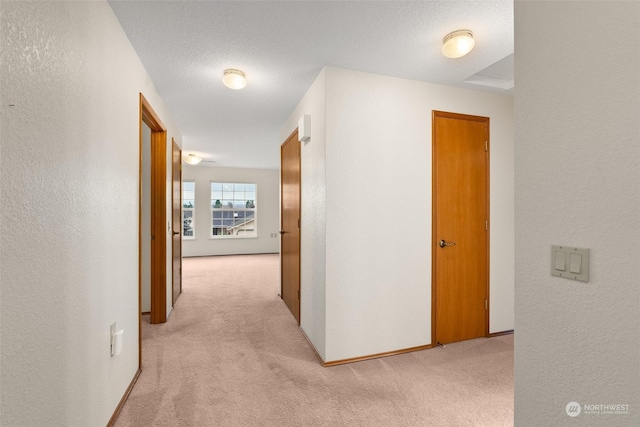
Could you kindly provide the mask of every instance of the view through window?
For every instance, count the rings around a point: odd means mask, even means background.
[[[233,183],[211,182],[211,232],[210,237],[214,238],[219,237],[257,237],[257,222],[256,183]]]
[[[182,186],[182,215],[183,229],[182,233],[183,239],[194,239],[195,237],[194,229],[195,225],[194,219],[195,197],[195,182],[189,181],[183,181]]]

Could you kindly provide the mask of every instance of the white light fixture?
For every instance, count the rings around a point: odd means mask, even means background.
[[[474,48],[475,42],[472,31],[468,30],[457,30],[446,35],[443,39],[442,54],[449,58],[459,58],[466,55]]]
[[[202,161],[202,158],[195,155],[196,154],[191,153],[184,157],[183,158],[184,162],[190,165],[196,165]]]
[[[247,82],[246,78],[245,73],[239,70],[233,69],[225,69],[223,75],[222,80],[225,85],[229,88],[236,90],[242,89],[246,86]]]

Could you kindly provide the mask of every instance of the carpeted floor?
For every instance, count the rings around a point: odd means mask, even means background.
[[[418,352],[327,368],[321,366],[280,297],[278,279],[279,261],[277,255],[215,257],[189,258],[183,260],[183,291],[167,323],[160,325],[143,324],[143,371],[117,421],[116,426],[474,426],[513,426],[513,335],[472,340]]]

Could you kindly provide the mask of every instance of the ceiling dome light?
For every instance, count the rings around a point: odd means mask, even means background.
[[[196,154],[191,153],[184,157],[183,158],[184,162],[190,165],[196,165],[202,161],[202,158],[195,155]]]
[[[474,48],[475,42],[472,31],[468,30],[457,30],[446,35],[443,40],[442,53],[445,56],[449,58],[459,58],[466,55]]]
[[[233,69],[225,69],[223,75],[222,80],[225,85],[226,86],[231,89],[237,90],[241,89],[245,87],[247,83],[245,73],[239,70]]]

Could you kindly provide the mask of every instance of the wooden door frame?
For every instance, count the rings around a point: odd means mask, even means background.
[[[438,247],[436,232],[437,208],[437,175],[436,136],[435,123],[437,118],[448,118],[482,122],[486,122],[487,130],[486,161],[486,181],[487,231],[486,247],[487,255],[487,269],[486,286],[487,304],[485,312],[485,337],[489,337],[490,301],[490,190],[490,117],[477,116],[433,110],[432,113],[432,232],[432,254],[431,267],[432,278],[431,282],[432,290],[432,317],[431,321],[432,331],[432,346],[437,346],[436,327],[436,254]]]
[[[142,241],[143,237],[142,222],[142,136],[142,128],[144,122],[151,130],[151,233],[153,237],[151,243],[151,323],[161,323],[166,322],[166,224],[166,139],[167,133],[166,128],[144,96],[140,92],[139,97],[139,210],[138,236],[139,254],[138,260],[139,336],[139,365],[142,366],[142,319],[141,315],[142,307]]]
[[[297,138],[298,129],[297,127],[281,145],[280,150],[280,231],[284,230],[283,225],[283,193],[282,189],[283,181],[282,177],[283,171],[282,166],[283,156],[282,154],[284,145],[293,138],[298,142],[299,153],[298,157],[299,169],[300,173],[299,180],[299,192],[298,199],[300,204],[299,206],[300,226],[298,236],[298,244],[299,252],[301,252],[301,215],[302,217],[301,208],[301,182],[302,184],[301,176],[302,172],[301,167],[301,145]],[[283,290],[283,274],[282,243],[282,234],[280,234],[281,238],[280,253],[280,295],[281,299],[284,299]],[[298,260],[298,270],[299,274],[298,283],[300,289],[301,287],[301,253],[299,253]],[[301,322],[301,291],[298,300],[298,326]]]
[[[172,255],[172,287],[172,305],[174,305],[177,299],[182,292],[182,277],[181,273],[182,263],[182,226],[179,227],[180,241],[179,247],[180,251],[179,258],[180,256],[180,291],[176,297],[174,287],[175,274],[173,261],[174,253],[174,240],[173,236],[176,231],[174,228],[175,222],[173,217],[174,213],[174,192],[173,185],[175,177],[174,175],[173,160],[175,146],[178,147],[179,157],[178,161],[179,163],[179,175],[178,179],[180,184],[179,197],[180,213],[182,210],[182,157],[181,159],[182,150],[178,143],[172,137],[172,166],[171,183],[172,192],[171,190],[172,221],[171,220],[172,228],[172,232],[171,241],[172,247],[171,251]],[[182,224],[181,212],[180,214],[179,224]]]

